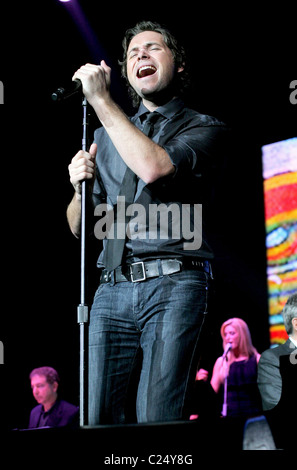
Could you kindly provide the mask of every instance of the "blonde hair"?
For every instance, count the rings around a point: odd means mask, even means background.
[[[252,343],[250,331],[245,321],[240,318],[235,317],[227,320],[222,324],[220,332],[223,340],[223,349],[225,349],[226,343],[225,337],[224,333],[227,326],[232,325],[237,332],[239,336],[239,343],[238,347],[239,349],[239,353],[249,358],[254,355],[257,356],[258,352],[256,348],[254,347]]]

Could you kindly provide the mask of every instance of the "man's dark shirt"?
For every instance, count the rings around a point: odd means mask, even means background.
[[[31,410],[29,421],[29,429],[41,427],[62,427],[66,426],[77,427],[79,422],[79,408],[63,400],[58,399],[52,407],[46,412],[44,410],[43,405],[39,404]]]
[[[213,117],[201,114],[186,107],[180,99],[176,98],[165,105],[158,108],[156,112],[160,114],[154,128],[152,140],[165,149],[175,168],[175,172],[148,185],[139,178],[134,201],[145,210],[146,220],[142,226],[132,226],[132,233],[135,237],[127,238],[126,249],[126,260],[131,261],[159,258],[176,258],[189,257],[197,259],[210,259],[214,256],[208,240],[207,225],[209,203],[212,193],[213,172],[220,161],[224,149],[228,140],[229,130],[226,125]],[[117,151],[105,130],[101,127],[95,131],[95,141],[98,146],[96,161],[97,165],[97,177],[94,185],[93,198],[95,206],[105,203],[115,207],[121,183],[127,167]],[[170,209],[161,223],[161,233],[159,224],[153,236],[149,216],[151,207],[157,208],[166,207]],[[137,113],[131,120],[139,129],[143,130],[145,119],[149,112],[142,103]],[[202,243],[197,247],[194,239],[201,221],[194,209],[194,205],[202,204]],[[164,221],[168,215],[169,223],[168,237],[164,237]],[[102,267],[102,252],[98,260],[98,266]],[[131,219],[138,216],[138,212],[131,213]],[[171,214],[176,214],[173,218],[173,223],[171,228]],[[149,227],[153,238],[149,238]],[[138,228],[140,238],[136,238]],[[192,232],[192,241],[188,236]],[[171,230],[175,227],[173,237]],[[185,250],[185,243],[189,244]]]

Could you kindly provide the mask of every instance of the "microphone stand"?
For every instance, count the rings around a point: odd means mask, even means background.
[[[84,426],[85,422],[85,350],[85,327],[88,321],[88,307],[85,302],[85,271],[86,249],[86,198],[87,194],[86,181],[82,181],[81,188],[81,259],[80,282],[80,303],[77,308],[77,321],[80,327],[80,355],[79,378],[79,422],[80,426]],[[82,91],[82,85],[79,79],[73,81],[71,85],[67,88],[58,88],[55,93],[52,94],[52,100],[58,102]],[[86,98],[84,97],[82,102],[83,114],[83,127],[82,150],[87,151],[88,141],[88,104]]]
[[[79,379],[79,423],[81,427],[85,425],[85,345],[85,327],[88,321],[88,307],[85,302],[85,274],[86,252],[86,198],[87,194],[86,181],[82,181],[81,190],[81,259],[80,282],[80,303],[77,308],[77,322],[79,323],[80,331],[80,356]],[[83,127],[82,150],[87,151],[88,111],[86,98],[84,98],[82,102],[83,112]]]
[[[228,379],[228,374],[226,370],[224,380],[224,398],[222,410],[222,416],[225,417],[227,416],[227,391],[228,387],[227,383]],[[226,362],[228,362],[228,358],[226,353],[224,360],[225,359]]]

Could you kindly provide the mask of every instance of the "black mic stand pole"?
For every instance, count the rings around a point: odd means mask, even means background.
[[[88,307],[85,302],[85,275],[86,253],[86,195],[87,185],[86,181],[82,181],[81,190],[81,252],[80,291],[80,303],[77,308],[77,321],[80,327],[80,356],[79,379],[79,386],[80,390],[79,397],[79,423],[81,427],[85,425],[85,348],[85,327],[88,321]],[[82,100],[83,114],[83,127],[82,150],[87,151],[88,113],[86,97]]]
[[[77,308],[77,321],[80,326],[80,356],[79,379],[79,400],[80,404],[79,409],[79,422],[80,426],[84,426],[85,422],[85,327],[88,321],[88,307],[85,302],[85,271],[86,249],[86,205],[87,185],[86,181],[82,181],[81,188],[81,274],[81,286],[80,303]],[[82,91],[82,84],[80,80],[75,79],[68,88],[58,88],[52,95],[53,101],[60,101],[76,94]],[[82,150],[88,151],[88,104],[86,98],[84,97],[82,102],[83,112],[83,127]]]
[[[228,373],[225,369],[224,384],[224,398],[222,410],[222,416],[225,417],[227,416],[227,402],[228,384]],[[226,361],[225,368],[227,368],[227,364],[228,360],[227,355],[226,353],[224,360]],[[224,367],[224,364],[223,365]]]

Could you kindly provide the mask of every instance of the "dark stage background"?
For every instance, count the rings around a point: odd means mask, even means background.
[[[215,291],[216,295],[206,327],[200,365],[211,371],[215,358],[221,353],[220,324],[230,316],[239,316],[246,320],[250,328],[254,344],[260,352],[269,347],[264,216],[261,155],[261,145],[296,136],[297,106],[290,103],[290,82],[297,78],[293,33],[296,29],[296,16],[292,6],[286,10],[276,5],[267,9],[245,4],[182,3],[112,3],[107,5],[93,0],[79,1],[86,19],[97,38],[91,49],[80,29],[86,27],[83,21],[77,24],[65,4],[52,0],[40,2],[21,2],[2,7],[1,56],[0,80],[4,83],[4,105],[0,106],[1,128],[2,222],[2,306],[0,320],[0,339],[4,346],[4,364],[0,366],[1,402],[1,430],[26,427],[30,409],[35,405],[31,392],[28,376],[31,369],[43,365],[50,365],[58,369],[62,380],[61,393],[66,400],[78,404],[79,382],[79,328],[76,318],[76,308],[80,300],[80,243],[71,235],[66,222],[65,211],[72,194],[67,168],[73,155],[81,148],[82,116],[80,97],[60,104],[51,101],[51,93],[59,86],[68,84],[77,68],[87,62],[98,63],[103,57],[113,68],[112,94],[129,115],[133,112],[124,83],[120,76],[117,60],[121,58],[121,40],[126,29],[142,19],[151,19],[166,24],[185,44],[192,70],[193,84],[189,105],[201,112],[219,117],[232,126],[235,135],[236,151],[226,156],[226,168],[219,183],[221,198],[217,210],[218,234],[214,242],[217,254]],[[89,240],[88,247],[88,303],[91,303],[98,276],[96,272],[97,240]],[[91,114],[90,130],[96,129],[96,121]],[[96,40],[102,49],[95,54]]]

